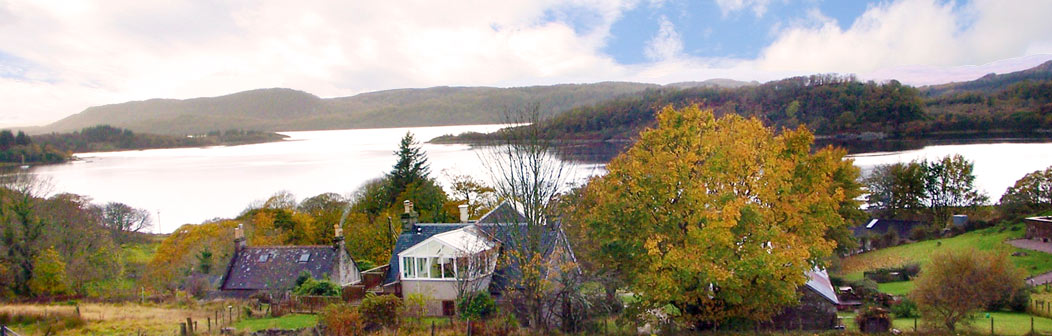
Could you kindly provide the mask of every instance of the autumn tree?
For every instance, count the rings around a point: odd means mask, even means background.
[[[846,225],[839,212],[846,195],[858,194],[852,185],[837,183],[833,176],[845,168],[844,151],[823,149],[811,154],[812,134],[805,129],[785,130],[777,135],[758,120],[731,115],[716,119],[712,112],[694,105],[680,109],[664,108],[658,115],[658,125],[641,133],[636,144],[608,164],[608,174],[590,181],[583,195],[593,206],[581,220],[595,243],[594,262],[613,268],[639,300],[632,308],[640,315],[670,305],[678,310],[677,321],[708,329],[734,317],[762,322],[798,300],[797,289],[807,281],[806,272],[821,266],[837,244],[826,237],[828,230]]]
[[[32,292],[29,286],[29,281],[32,276],[36,258],[44,248],[39,242],[44,238],[48,222],[39,214],[38,207],[40,197],[49,193],[51,186],[49,182],[25,173],[18,173],[3,177],[0,193],[0,225],[3,225],[0,237],[0,250],[3,263],[11,265],[15,276],[13,283],[13,292],[17,295],[28,295]]]
[[[122,241],[124,236],[129,233],[136,233],[148,229],[151,225],[149,213],[145,210],[132,207],[123,203],[117,202],[111,202],[102,207],[102,224],[112,232],[115,240]]]
[[[469,175],[451,173],[447,171],[443,171],[449,181],[451,193],[450,198],[459,204],[464,204],[468,205],[469,218],[477,218],[496,205],[495,189],[491,187],[485,182]]]
[[[1034,214],[1052,209],[1052,166],[1044,170],[1040,170],[1029,173],[1020,179],[1016,181],[1014,185],[1008,188],[1005,193],[1000,199],[1000,206],[1003,213],[1012,216],[1022,216]]]
[[[66,293],[68,289],[66,279],[66,265],[62,258],[55,249],[52,247],[45,250],[35,258],[34,265],[35,265],[29,285],[31,290],[35,295],[42,296],[60,295]]]
[[[915,287],[909,295],[918,305],[925,319],[940,324],[950,331],[954,331],[958,323],[966,321],[988,304],[1011,297],[1016,290],[1024,285],[1025,273],[1014,266],[1005,254],[996,254],[969,249],[961,251],[950,251],[936,252],[915,281]]]
[[[223,220],[198,224],[189,224],[181,226],[165,238],[157,248],[156,252],[147,265],[149,285],[158,290],[176,290],[186,279],[186,274],[203,273],[201,257],[206,250],[211,254],[211,263],[208,271],[213,272],[225,269],[234,252],[234,230],[241,222],[234,220]]]

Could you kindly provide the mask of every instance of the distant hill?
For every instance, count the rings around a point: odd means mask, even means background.
[[[1031,69],[1002,75],[989,75],[973,81],[916,89],[893,80],[884,83],[862,82],[852,76],[818,75],[791,78],[735,88],[682,85],[673,85],[624,96],[596,105],[578,107],[538,123],[502,131],[517,132],[526,129],[536,130],[546,138],[564,141],[630,143],[642,129],[653,125],[656,112],[665,106],[681,106],[699,104],[712,109],[719,115],[731,113],[759,119],[774,128],[793,128],[804,125],[821,138],[848,143],[876,138],[921,139],[940,137],[959,137],[963,139],[1000,134],[1017,137],[1052,130],[1052,61]],[[486,143],[504,136],[499,132],[490,134],[470,133],[433,139],[437,143]]]
[[[927,86],[921,88],[922,92],[930,96],[939,96],[970,91],[976,91],[984,93],[992,93],[996,91],[1005,89],[1014,84],[1029,80],[1030,81],[1045,81],[1052,80],[1052,61],[1048,61],[1033,68],[1015,72],[1003,74],[988,74],[978,79],[972,81],[948,83],[939,85]]]
[[[139,132],[159,134],[202,134],[212,131],[233,129],[267,131],[312,130],[501,123],[505,111],[527,103],[539,103],[546,117],[577,107],[591,105],[621,96],[661,86],[653,84],[618,82],[603,82],[592,84],[572,84],[510,88],[476,87],[438,87],[422,89],[402,89],[365,93],[348,97],[324,99],[302,91],[281,88],[253,90],[217,97],[186,99],[155,99],[92,107],[81,112],[43,127],[29,129],[33,133],[68,132],[103,124]]]

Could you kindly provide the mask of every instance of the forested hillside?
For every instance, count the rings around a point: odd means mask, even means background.
[[[96,125],[105,124],[138,132],[161,134],[202,134],[214,130],[236,129],[271,131],[426,126],[469,124],[502,123],[507,109],[529,102],[541,104],[546,115],[552,115],[575,107],[591,105],[619,96],[658,87],[652,84],[605,82],[593,84],[572,84],[515,88],[471,87],[439,87],[423,89],[402,89],[366,93],[348,97],[324,99],[305,92],[288,89],[260,89],[216,97],[181,100],[157,99],[93,107],[44,127],[36,132],[69,132]]]
[[[701,87],[681,89],[669,88],[653,89],[593,106],[579,107],[533,126],[541,128],[541,134],[550,139],[604,141],[630,141],[642,129],[653,124],[655,112],[666,105],[679,106],[698,104],[714,109],[717,115],[731,113],[758,118],[775,128],[793,128],[804,125],[820,136],[844,138],[920,138],[950,134],[972,136],[977,134],[1033,132],[1052,128],[1052,78],[1052,69],[1052,61],[1035,68],[1011,74],[987,76],[972,82],[955,83],[952,90],[945,87],[914,88],[895,81],[880,83],[859,81],[852,76],[820,75],[797,77],[734,89]],[[434,142],[486,142],[499,135],[473,134],[436,138]]]
[[[286,136],[274,133],[255,131],[245,131],[236,129],[224,131],[212,131],[202,135],[192,137],[182,136],[137,133],[127,129],[116,128],[108,125],[100,125],[69,133],[55,133],[39,135],[34,138],[38,143],[70,153],[95,152],[125,150],[160,148],[191,147],[256,143],[281,140]]]

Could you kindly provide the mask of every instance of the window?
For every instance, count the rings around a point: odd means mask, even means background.
[[[258,262],[264,262],[268,261],[269,257],[269,254],[261,254],[259,257]]]
[[[454,270],[454,260],[451,258],[442,258],[442,278],[449,278],[451,279],[456,278]]]
[[[414,277],[419,278],[426,278],[428,273],[428,262],[427,258],[416,258],[416,266],[415,270],[416,270]]]
[[[441,278],[442,273],[441,268],[440,258],[436,257],[430,257],[429,278],[433,278],[436,279]]]
[[[308,262],[310,258],[310,253],[302,253],[299,258],[298,262],[303,263]]]
[[[415,258],[409,257],[403,257],[403,268],[402,272],[403,278],[416,278],[415,265]]]

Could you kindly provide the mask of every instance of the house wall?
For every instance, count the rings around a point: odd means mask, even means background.
[[[334,269],[333,274],[334,274],[333,279],[341,286],[345,286],[356,283],[361,282],[361,274],[353,260],[346,252],[346,251],[341,245],[338,249],[336,259],[333,265]]]
[[[443,316],[443,301],[455,301],[457,298],[457,281],[453,280],[421,280],[401,279],[402,297],[405,298],[412,294],[421,294],[428,298],[424,313],[429,316]],[[488,288],[490,281],[490,275],[471,282],[468,286],[481,290]]]
[[[1052,223],[1047,223],[1038,221],[1028,220],[1026,222],[1026,229],[1025,238],[1030,239],[1034,239],[1044,241],[1052,241]]]

